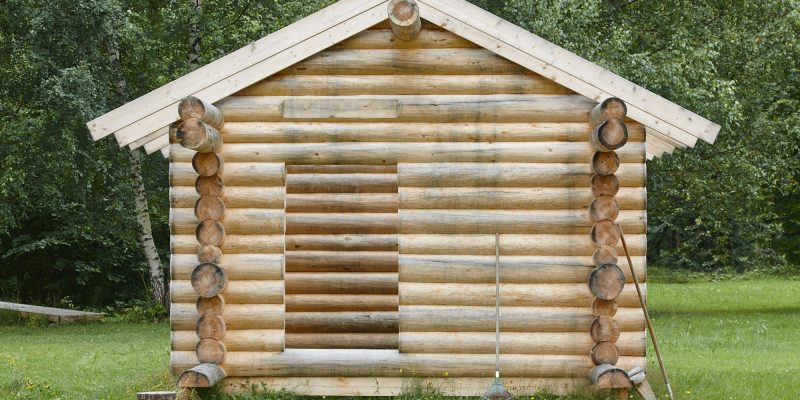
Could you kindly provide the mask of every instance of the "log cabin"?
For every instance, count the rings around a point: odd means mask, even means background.
[[[499,233],[500,307],[500,369],[512,393],[569,392],[591,388],[627,388],[632,384],[627,372],[645,366],[646,335],[643,311],[633,283],[633,271],[646,289],[646,160],[696,145],[697,139],[713,143],[720,126],[527,31],[462,0],[343,0],[99,117],[87,124],[94,141],[113,134],[120,145],[170,157],[171,241],[171,366],[182,388],[220,384],[232,391],[254,384],[312,395],[396,395],[420,378],[449,395],[480,395],[494,378],[495,328],[495,233]],[[624,259],[619,237],[625,234],[633,266]]]

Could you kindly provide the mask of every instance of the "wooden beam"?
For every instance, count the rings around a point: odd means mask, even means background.
[[[177,386],[182,387],[200,387],[205,388],[210,387],[223,380],[226,376],[225,371],[218,365],[207,363],[196,366],[183,372],[178,378],[177,382]]]
[[[418,35],[421,30],[422,26],[420,15],[419,8],[414,0],[390,0],[388,6],[388,15],[391,28],[395,36],[403,40],[412,40]]]

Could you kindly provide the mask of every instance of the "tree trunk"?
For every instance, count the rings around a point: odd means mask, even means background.
[[[187,53],[188,59],[188,67],[189,71],[193,71],[201,66],[201,59],[200,59],[202,36],[200,32],[200,21],[202,17],[202,0],[191,0],[192,6],[194,13],[191,17],[191,28],[189,38],[189,48]]]

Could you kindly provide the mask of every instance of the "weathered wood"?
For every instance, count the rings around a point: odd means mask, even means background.
[[[591,219],[596,222],[603,220],[609,220],[613,221],[617,219],[620,211],[620,207],[615,197],[607,196],[600,196],[591,202],[589,209],[589,214]]]
[[[230,281],[249,280],[281,280],[283,277],[283,255],[279,254],[259,254],[245,253],[243,254],[226,254],[222,256],[216,264],[223,266]],[[197,263],[191,254],[173,254],[171,258],[172,274],[172,280],[184,280],[188,279],[194,267]]]
[[[625,285],[625,275],[619,267],[615,264],[603,264],[593,270],[589,276],[588,283],[589,288],[596,297],[603,300],[612,300],[619,296]]]
[[[229,280],[222,295],[225,297],[227,307],[233,304],[283,304],[283,281],[277,280]],[[182,280],[173,280],[171,283],[171,294],[173,302],[195,302],[197,294],[192,291],[191,287],[191,282]]]
[[[582,208],[594,199],[590,191],[583,188],[550,188],[546,187],[530,188],[481,187],[475,188],[450,187],[444,188],[437,187],[427,188],[402,187],[399,190],[400,208],[407,209],[504,209],[514,210],[577,209]],[[646,193],[644,188],[623,188],[617,197],[613,198],[610,202],[616,201],[616,207],[604,207],[598,210],[605,212],[614,211],[618,213],[619,209],[645,209]],[[608,199],[604,199],[600,205],[607,206]]]
[[[204,388],[211,387],[220,382],[227,376],[225,372],[220,366],[213,364],[201,364],[185,371],[180,375],[177,381],[177,386],[185,388],[190,388],[199,387]]]
[[[178,106],[178,114],[183,121],[186,121],[192,118],[195,118],[218,129],[224,124],[224,120],[222,114],[217,107],[198,98],[193,96],[189,96],[181,100]]]
[[[315,193],[313,194],[288,194],[286,197],[286,212],[348,213],[379,213],[396,212],[398,208],[398,195],[394,193],[358,193],[354,194],[348,193],[340,193],[330,194]]]
[[[398,215],[394,213],[363,213],[359,214],[339,213],[286,213],[286,235],[301,234],[392,234],[398,232]],[[629,232],[627,226],[624,231]]]
[[[385,294],[397,294],[398,288],[398,273],[346,273],[342,272],[328,273],[286,273],[285,281],[286,287],[286,294]]]
[[[137,400],[174,400],[177,396],[177,392],[171,391],[159,391],[155,392],[141,392],[137,393]]]
[[[219,247],[225,242],[226,231],[224,225],[218,221],[211,220],[207,220],[199,223],[194,230],[197,243],[201,245],[210,245]],[[193,217],[188,223],[186,229],[174,229],[172,234],[186,234],[192,231],[191,225],[197,222]],[[171,209],[173,217],[174,217],[176,209]]]
[[[224,168],[224,162],[222,157],[217,153],[211,152],[213,153],[194,153],[191,159],[192,166],[199,176],[208,177],[221,174]]]
[[[197,118],[190,118],[185,120],[177,129],[176,134],[176,138],[181,145],[186,148],[201,153],[207,153],[219,151],[223,143],[222,137],[217,129],[210,125],[206,124]]]
[[[283,233],[284,211],[276,209],[244,208],[233,208],[227,210],[223,229],[213,229],[215,232],[232,234],[263,235]],[[209,225],[220,222],[211,220],[200,221],[196,218],[192,209],[177,208],[171,209],[172,217],[172,233],[177,234],[189,234],[195,231],[200,232],[201,228],[198,223],[202,224],[204,229],[212,229]],[[206,244],[220,245],[215,242],[207,242],[201,240],[198,242]]]
[[[627,107],[624,101],[615,97],[609,97],[592,108],[590,115],[591,120],[593,125],[597,125],[609,120],[614,119],[624,120],[627,114]]]
[[[226,185],[233,186],[255,186],[259,187],[278,186],[284,186],[285,167],[281,163],[227,163],[224,173],[224,180]],[[177,147],[180,154],[184,161],[178,163],[176,159],[171,160],[170,167],[170,180],[171,186],[190,186],[195,185],[198,175],[193,169],[192,165],[188,163],[191,159],[193,155],[187,150]],[[213,176],[212,173],[206,176]]]
[[[632,386],[627,374],[624,370],[615,366],[608,364],[603,364],[595,367],[590,371],[589,376],[595,387],[597,389],[627,388]]]
[[[385,251],[398,252],[398,236],[393,234],[334,234],[332,235],[286,235],[286,251]]]
[[[244,351],[266,352],[283,351],[284,345],[284,335],[283,330],[271,329],[251,329],[249,330],[232,330],[226,332],[224,341],[226,348],[229,352]],[[193,331],[171,331],[171,349],[174,351],[195,351],[200,340]]]
[[[82,311],[57,308],[5,302],[0,301],[0,309],[16,311],[25,317],[32,315],[44,316],[50,321],[60,323],[64,322],[87,321],[97,321],[104,317],[105,313],[86,312]]]
[[[356,173],[346,174],[342,173],[324,174],[293,174],[290,172],[287,176],[286,190],[288,194],[336,193],[397,193],[397,175],[384,173]]]
[[[334,313],[324,312],[302,312],[298,313],[290,312],[286,314],[286,333],[385,333],[398,333],[399,319],[399,312],[338,312]]]
[[[618,307],[616,301],[612,300],[595,299],[592,304],[592,314],[595,316],[607,316],[612,317],[617,313]]]
[[[400,332],[495,332],[495,307],[417,306],[400,306]],[[588,305],[583,307],[501,307],[500,332],[585,332],[595,319]],[[637,308],[619,308],[614,320],[619,324],[617,331],[644,331],[643,312]],[[599,323],[600,327],[596,328],[602,333],[609,333],[601,329],[609,324]]]
[[[298,348],[339,349],[397,349],[398,345],[398,335],[395,333],[286,333],[286,348]]]
[[[226,332],[236,330],[259,329],[283,329],[284,313],[282,304],[226,304],[223,314],[226,325]],[[172,303],[170,309],[170,324],[172,330],[179,330],[194,331],[199,317],[194,303]]]
[[[398,311],[399,303],[398,295],[387,295],[379,294],[375,295],[319,294],[291,294],[286,295],[285,304],[287,312],[332,312],[355,311]]]
[[[286,170],[287,174],[371,174],[396,174],[397,170],[397,165],[365,165],[361,164],[349,165],[344,164],[342,165],[335,164],[327,165],[326,164],[318,165],[310,164],[312,165],[287,165]],[[342,126],[342,124],[335,124],[338,126]]]
[[[325,98],[316,99],[302,98],[288,98],[283,101],[282,108],[282,118],[291,120],[292,119],[392,119],[399,117],[399,104],[397,100],[387,99],[347,99]]]
[[[267,254],[282,253],[284,246],[283,235],[230,235],[226,237],[225,242],[219,246],[224,254],[241,254],[245,253],[262,254]],[[179,234],[172,233],[170,246],[172,254],[196,254],[199,249],[198,240],[195,235]],[[634,238],[639,235],[633,235]]]
[[[215,220],[219,221],[224,219],[226,214],[226,207],[224,201],[219,197],[208,195],[203,195],[196,201],[194,208],[194,213],[196,218],[201,221],[208,220]]]
[[[403,40],[412,40],[418,35],[421,30],[422,26],[420,15],[419,8],[414,0],[390,0],[388,6],[388,14],[391,29],[395,36]]]
[[[286,255],[286,272],[398,272],[398,254],[394,252],[366,251],[360,252],[325,251],[288,251]]]
[[[212,245],[200,245],[198,249],[197,257],[197,261],[201,263],[212,263],[219,264],[222,257],[222,252],[220,248],[216,246]],[[176,258],[181,256],[174,254],[169,258],[174,270],[176,262]],[[175,273],[173,269],[173,278]]]
[[[365,30],[330,48],[333,49],[376,49],[407,48],[411,49],[440,48],[479,48],[478,46],[433,24],[423,22],[423,28],[415,38],[411,40],[406,40],[398,39],[392,31],[387,19],[385,27]]]
[[[202,263],[195,268],[191,275],[191,284],[195,292],[201,296],[207,298],[215,296],[221,292],[228,283],[228,279],[224,270],[219,265],[211,263]]]
[[[195,190],[198,195],[205,195],[220,196],[223,194],[225,187],[224,180],[218,175],[212,175],[214,176],[206,177],[198,176],[195,182]]]
[[[620,237],[619,232],[614,222],[607,220],[603,220],[595,223],[592,227],[590,233],[590,237],[592,241],[597,247],[606,246],[616,247],[619,242]],[[643,230],[637,233],[645,233]],[[628,232],[628,227],[624,229]],[[622,212],[620,216],[624,215]]]
[[[593,197],[608,196],[616,196],[620,189],[620,182],[617,175],[599,175],[595,174],[591,180],[591,189]]]
[[[615,173],[619,168],[621,160],[618,152],[611,151],[613,152],[596,152],[592,158],[591,165],[594,172],[599,175],[610,175]]]
[[[219,315],[224,312],[225,302],[223,295],[218,295],[208,298],[198,297],[196,301],[196,307],[197,311],[200,316],[213,315]]]
[[[601,246],[594,250],[592,257],[594,265],[599,267],[605,264],[617,264],[618,260],[617,252],[615,248],[610,246]]]
[[[501,254],[511,256],[586,256],[594,251],[597,247],[584,232],[577,234],[505,234],[500,237]],[[494,255],[494,233],[490,234],[404,234],[399,237],[399,248],[401,254],[435,255]],[[629,234],[625,236],[632,256],[641,256],[646,255],[646,234]]]
[[[284,208],[284,188],[280,186],[264,187],[228,186],[225,190],[224,196],[212,194],[204,194],[207,196],[219,196],[227,208]],[[193,207],[198,197],[197,191],[189,186],[173,186],[170,193],[171,201],[171,206],[177,208],[184,208]],[[212,179],[210,178],[200,178],[203,179]]]
[[[627,127],[623,120],[615,118],[612,118],[596,126],[591,135],[590,138],[592,144],[598,151],[607,152],[616,150],[624,146],[628,140],[628,132]]]
[[[621,319],[620,311],[619,308],[615,319],[609,316],[599,316],[595,317],[590,326],[590,333],[592,340],[598,343],[606,341],[609,342],[616,342],[620,335],[620,330],[623,329],[619,327],[618,320]]]
[[[205,363],[220,364],[224,361],[227,350],[223,342],[210,338],[202,338],[196,346],[196,352],[198,359],[201,363]]]
[[[195,331],[196,335],[199,339],[205,339],[209,338],[218,340],[222,340],[226,333],[226,327],[224,319],[220,315],[212,314],[202,315],[197,322]]]
[[[608,364],[615,365],[619,359],[620,355],[620,350],[617,344],[610,342],[598,342],[592,348],[590,354],[592,360],[595,365]]]

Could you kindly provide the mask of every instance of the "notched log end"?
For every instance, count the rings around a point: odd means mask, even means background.
[[[225,371],[218,365],[206,363],[184,371],[177,379],[177,386],[184,388],[206,388],[211,387],[220,382],[226,377]]]

